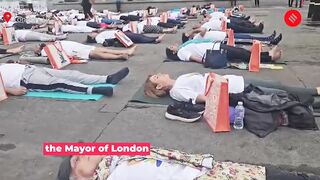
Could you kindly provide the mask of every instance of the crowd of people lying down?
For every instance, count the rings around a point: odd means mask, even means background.
[[[244,41],[250,45],[256,40],[263,42],[263,50],[260,55],[262,63],[273,63],[280,60],[283,53],[279,45],[282,40],[282,34],[275,31],[268,35],[263,35],[264,23],[242,12],[240,7],[235,7],[231,9],[215,8],[210,3],[201,7],[197,6],[170,10],[160,15],[157,8],[152,7],[127,13],[117,13],[108,11],[100,12],[94,11],[93,13],[87,9],[83,13],[77,10],[61,11],[56,10],[42,13],[22,14],[17,15],[26,18],[26,22],[8,22],[5,26],[14,28],[14,41],[20,42],[39,41],[39,44],[33,47],[34,57],[48,57],[44,48],[53,43],[59,43],[64,52],[69,56],[84,60],[127,60],[134,55],[137,48],[136,44],[143,43],[157,44],[162,42],[167,34],[182,31],[181,44],[174,44],[161,51],[169,60],[200,63],[204,63],[204,57],[207,50],[212,49],[224,50],[228,62],[240,62],[249,63],[251,51],[237,44]],[[58,180],[79,179],[111,180],[118,179],[161,179],[220,179],[227,176],[237,179],[303,179],[303,177],[290,174],[278,173],[279,170],[274,170],[259,166],[229,162],[215,161],[213,155],[203,154],[192,154],[171,150],[152,148],[150,156],[139,157],[115,156],[72,156],[67,158],[61,163],[58,175]],[[95,87],[90,85],[99,84],[117,84],[129,75],[129,68],[125,67],[116,72],[103,75],[88,74],[73,70],[61,70],[40,66],[23,61],[12,60],[0,64],[0,71],[5,91],[10,95],[18,96],[25,95],[28,91],[43,92],[62,92],[80,94],[100,94],[109,97],[113,95],[113,87]],[[196,73],[182,74],[176,78],[172,78],[169,74],[155,73],[147,77],[144,86],[145,95],[152,98],[161,98],[165,96],[169,96],[178,103],[169,106],[165,115],[168,119],[186,122],[193,122],[199,120],[204,110],[204,105],[208,98],[205,94],[207,78],[210,72],[204,74]],[[228,80],[230,107],[235,107],[238,101],[242,100],[248,88],[257,87],[261,90],[271,92],[284,92],[297,95],[301,101],[311,97],[320,95],[320,87],[306,88],[284,85],[278,82],[264,81],[231,74],[222,76]],[[0,54],[19,54],[26,51],[25,45],[9,49],[0,49]],[[82,33],[86,38],[86,44],[68,40],[69,33]],[[230,38],[224,28],[233,30],[236,45],[228,45],[226,40]],[[134,44],[128,47],[116,36],[120,31]],[[186,30],[185,26],[189,19],[197,19],[198,23],[191,28]],[[32,17],[38,21],[28,22],[28,17]],[[109,48],[111,47],[122,47],[121,49]],[[311,106],[318,102],[311,101]],[[147,33],[160,34],[155,36]],[[235,172],[228,171],[233,168]]]

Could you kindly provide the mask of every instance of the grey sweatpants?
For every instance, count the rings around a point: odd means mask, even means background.
[[[54,35],[51,35],[43,33],[35,32],[31,32],[27,33],[24,39],[18,39],[19,42],[32,41],[37,41],[46,42],[59,40],[60,38]]]
[[[22,76],[21,85],[25,87],[31,91],[41,91],[39,92],[48,91],[59,91],[71,93],[92,94],[92,87],[87,85],[94,84],[99,84],[106,83],[107,76],[94,75],[85,74],[78,71],[70,70],[58,70],[46,68],[40,68],[33,66],[26,66],[25,71]]]

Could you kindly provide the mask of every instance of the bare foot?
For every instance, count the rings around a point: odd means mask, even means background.
[[[156,43],[160,43],[162,41],[166,34],[164,34],[160,35],[156,40],[155,39]]]
[[[173,30],[172,33],[176,33],[178,28],[176,25],[174,28],[173,26]]]
[[[272,61],[276,61],[280,59],[282,55],[282,49],[281,51],[280,47],[276,46],[271,50],[269,52],[270,57],[271,55]]]
[[[197,29],[201,27],[201,25],[199,24],[197,24],[193,26],[193,29]]]
[[[127,60],[129,59],[129,55],[127,54],[122,54],[120,57],[120,59]]]
[[[25,46],[23,45],[21,46],[20,46],[16,48],[9,49],[8,48],[7,53],[14,54],[18,54],[22,52],[24,50]]]
[[[127,55],[132,56],[133,56],[135,51],[137,47],[135,44],[134,46],[128,49],[127,51]]]

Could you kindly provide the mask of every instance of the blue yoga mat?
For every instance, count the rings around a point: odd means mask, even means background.
[[[90,100],[92,101],[96,101],[100,100],[103,96],[104,95],[94,94],[76,94],[61,92],[28,92],[25,96],[27,97],[42,98],[58,99],[73,100],[81,100],[86,101]],[[107,84],[99,84],[95,85],[92,86],[96,87],[114,87],[117,85]]]

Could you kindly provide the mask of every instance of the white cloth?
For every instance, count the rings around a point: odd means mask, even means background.
[[[143,161],[134,161],[130,162],[126,161],[119,164],[111,173],[107,180],[152,180],[182,180],[180,179],[187,180],[192,180],[199,176],[203,174],[203,172],[197,169],[182,165],[178,164],[174,164],[163,161],[150,159],[147,159]]]
[[[214,41],[224,41],[226,37],[226,32],[218,31],[207,31],[204,36],[201,36],[199,32],[197,35],[195,35],[193,39],[210,39]]]
[[[205,90],[206,82],[208,75],[209,74],[201,75],[203,74],[193,73],[189,73],[191,74],[187,74],[180,76],[177,78],[173,87],[170,91],[170,96],[174,99],[178,101],[182,101],[187,102],[191,99],[194,104],[196,103],[196,100],[199,95],[205,95]],[[224,77],[228,79],[228,83],[229,93],[239,93],[243,92],[244,88],[244,80],[242,76],[230,75],[226,75],[222,77]]]
[[[23,74],[25,70],[25,65],[17,64],[0,64],[0,71],[3,81],[5,89],[6,88],[16,88],[20,87],[20,82]]]
[[[190,57],[193,56],[197,56],[195,57],[202,58],[205,54],[207,49],[212,49],[214,44],[215,43],[209,42],[207,43],[191,43],[179,49],[177,55],[178,56],[180,60],[185,61],[190,61]],[[216,43],[214,47],[215,51],[216,50],[220,49],[220,43]]]
[[[242,93],[244,90],[244,80],[243,76],[231,75],[226,75],[222,76],[225,77],[228,81],[228,85],[229,83],[228,87],[229,93],[237,94],[238,93]]]
[[[206,28],[209,32],[210,30],[215,31],[221,31],[221,25],[222,21],[218,19],[213,19],[203,24],[201,27]]]
[[[224,13],[220,12],[214,12],[209,15],[211,15],[211,19],[210,20],[218,19],[218,20],[222,18],[222,19],[226,20],[227,18]]]
[[[118,31],[116,30],[112,30],[108,31],[104,31],[98,34],[95,39],[97,42],[97,43],[102,44],[104,44],[102,43],[106,40],[104,39],[114,39],[115,37],[115,33]]]
[[[81,26],[67,25],[62,25],[61,28],[62,32],[73,33],[89,33],[95,31],[96,29],[89,27],[85,26]]]
[[[88,21],[77,21],[77,26],[87,26]]]
[[[78,58],[87,60],[90,59],[89,54],[90,56],[90,52],[94,50],[96,48],[94,46],[86,45],[77,42],[71,41],[60,41],[61,45],[63,49],[66,53],[69,56],[73,56],[78,57]],[[43,56],[47,56],[47,55],[43,49],[41,52],[42,57]]]
[[[25,39],[28,33],[33,32],[30,30],[15,30],[15,37],[16,41],[20,42],[24,42],[27,40]]]

